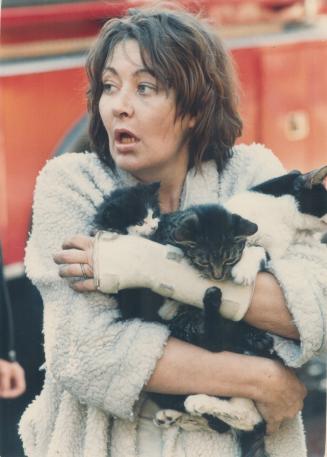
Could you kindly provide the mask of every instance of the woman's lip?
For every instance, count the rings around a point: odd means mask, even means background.
[[[129,136],[130,137],[135,139],[135,141],[139,141],[139,139],[132,131],[125,128],[116,128],[114,131],[114,137],[115,141],[120,142],[120,140],[123,134],[125,134]]]
[[[123,143],[116,141],[115,140],[114,145],[116,150],[120,153],[125,153],[132,152],[135,148],[139,142],[140,141],[137,141],[129,143]]]

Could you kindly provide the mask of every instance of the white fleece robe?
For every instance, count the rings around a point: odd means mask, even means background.
[[[79,294],[70,289],[67,282],[58,276],[58,268],[52,260],[52,254],[60,249],[63,241],[77,233],[89,234],[96,210],[105,195],[117,187],[135,183],[135,179],[122,171],[116,178],[109,169],[105,168],[94,153],[71,153],[49,161],[38,176],[34,199],[33,227],[26,251],[26,273],[40,291],[44,304],[44,326],[46,369],[45,383],[42,391],[24,412],[20,424],[20,432],[27,457],[136,457],[138,453],[136,446],[139,420],[137,415],[143,395],[142,390],[164,350],[169,334],[168,329],[158,323],[144,323],[139,320],[116,322],[117,312],[115,299],[99,292]],[[293,246],[285,257],[274,264],[272,270],[282,287],[295,322],[301,334],[301,346],[276,336],[276,347],[288,366],[298,367],[326,347],[325,331],[327,292],[327,244],[315,247]],[[223,172],[219,176],[213,162],[204,163],[202,174],[190,170],[185,181],[181,203],[182,209],[194,204],[224,201],[234,194],[284,172],[282,165],[272,153],[261,145],[237,146],[234,155]],[[162,457],[239,457],[239,447],[231,433],[220,434],[209,431],[186,432],[175,426],[162,433],[163,446]],[[285,421],[278,432],[266,438],[266,447],[271,457],[306,457],[303,427],[301,417]]]

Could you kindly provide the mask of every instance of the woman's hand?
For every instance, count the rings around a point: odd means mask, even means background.
[[[8,399],[17,397],[24,392],[26,388],[25,375],[23,368],[16,362],[9,362],[0,358],[0,398]]]
[[[259,384],[259,394],[256,401],[256,405],[259,411],[267,423],[267,433],[270,434],[277,431],[282,421],[288,419],[295,417],[297,413],[301,411],[303,407],[303,401],[307,393],[307,389],[299,380],[292,370],[275,361],[267,361],[267,369],[263,371]]]
[[[53,255],[54,262],[59,265],[59,275],[64,278],[79,278],[78,280],[71,283],[71,287],[75,290],[79,292],[95,291],[96,287],[94,282],[93,271],[93,255],[94,239],[95,238],[79,234],[65,241],[62,245],[62,250]]]

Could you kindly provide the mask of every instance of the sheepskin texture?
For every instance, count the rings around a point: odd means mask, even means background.
[[[46,380],[42,391],[22,415],[20,431],[27,457],[140,457],[148,454],[138,447],[140,434],[144,433],[138,414],[145,395],[142,390],[164,350],[169,334],[168,329],[158,323],[146,323],[136,320],[121,322],[115,320],[118,315],[116,302],[113,297],[99,293],[76,294],[58,274],[58,268],[52,260],[52,254],[60,249],[63,241],[77,233],[89,234],[96,209],[103,200],[103,196],[119,186],[135,184],[135,179],[123,171],[116,175],[105,168],[94,153],[72,153],[50,160],[38,176],[34,199],[33,227],[26,251],[26,273],[40,291],[44,302],[44,329],[46,364]],[[295,322],[301,334],[301,346],[275,336],[276,347],[288,366],[297,367],[319,352],[326,344],[324,327],[327,296],[327,246],[316,243],[317,247],[295,246],[271,267],[283,290]],[[272,153],[261,145],[237,146],[233,157],[222,174],[218,176],[214,162],[208,162],[203,165],[202,173],[188,172],[181,199],[181,208],[203,203],[222,203],[234,194],[284,172],[282,165]],[[153,436],[161,436],[161,449],[150,457],[239,457],[239,447],[232,433],[219,434],[210,430],[185,431],[175,426],[163,431],[150,423],[155,431]],[[266,439],[266,447],[271,457],[306,457],[302,420],[298,417],[283,423],[279,431]]]

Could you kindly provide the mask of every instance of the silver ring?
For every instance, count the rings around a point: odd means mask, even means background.
[[[88,277],[85,270],[84,264],[80,263],[81,271],[82,271],[82,275],[85,280],[89,278]]]

